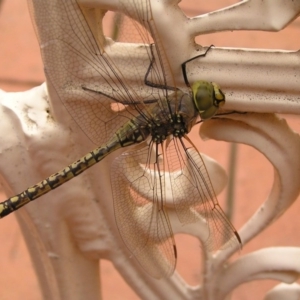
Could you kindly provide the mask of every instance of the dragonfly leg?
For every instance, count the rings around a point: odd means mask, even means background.
[[[154,53],[153,52],[153,48],[152,48],[155,44],[153,43],[150,45],[151,55],[152,56],[150,64],[144,78],[144,81],[145,85],[155,88],[159,89],[170,90],[174,91],[178,90],[178,88],[166,85],[154,83],[148,80],[148,77],[155,61]]]
[[[189,59],[183,63],[182,62],[181,68],[182,66],[182,71],[185,83],[187,87],[190,87],[190,84],[187,77],[186,70],[186,64],[192,61],[197,58],[201,57],[205,57],[209,50],[213,47],[214,47],[214,45],[210,45],[206,50],[205,53],[203,53],[194,57],[190,59]]]
[[[120,103],[124,105],[137,105],[142,103],[147,104],[156,103],[157,101],[157,99],[153,99],[145,100],[141,102],[142,101],[121,101],[113,97],[112,96],[98,90],[94,90],[83,85],[80,87],[85,91],[87,91],[102,95],[111,99],[116,102]]]
[[[210,119],[217,119],[225,115],[238,114],[248,114],[247,112],[231,111],[228,112],[218,113]],[[200,120],[195,123],[195,124],[199,124],[203,122],[203,120]]]
[[[234,111],[223,112],[215,115],[216,116],[212,118],[217,118],[221,116],[233,114],[247,114],[247,112],[243,112],[237,111],[234,110]]]

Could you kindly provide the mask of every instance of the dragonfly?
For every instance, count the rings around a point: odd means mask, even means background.
[[[121,236],[125,244],[146,272],[156,278],[170,277],[176,268],[177,252],[167,205],[170,194],[178,219],[182,225],[196,222],[201,220],[205,222],[208,234],[204,244],[208,251],[214,252],[228,245],[242,245],[241,239],[235,228],[227,218],[216,198],[212,183],[200,153],[187,135],[195,124],[215,117],[225,101],[225,96],[218,84],[201,80],[190,84],[186,72],[186,66],[191,60],[185,62],[181,65],[183,76],[189,91],[184,91],[177,87],[170,68],[165,59],[166,55],[157,35],[150,0],[124,0],[123,10],[131,19],[142,42],[139,47],[127,48],[128,44],[97,38],[90,24],[86,13],[75,0],[64,0],[42,1],[32,0],[30,7],[41,32],[40,43],[47,78],[68,111],[88,137],[92,141],[100,146],[56,173],[16,195],[0,203],[0,219],[65,183],[104,159],[109,155],[119,149],[134,146],[114,159],[111,170],[111,179],[115,218]],[[123,73],[130,67],[132,77],[140,87],[139,91]],[[113,48],[120,49],[119,56],[113,55]],[[44,24],[55,24],[50,28],[45,29]],[[127,57],[126,64],[122,63],[122,56]],[[171,190],[171,194],[166,192],[168,186]],[[93,121],[96,126],[87,126]],[[206,52],[198,56],[205,56],[210,48]],[[140,75],[140,69],[145,73]]]

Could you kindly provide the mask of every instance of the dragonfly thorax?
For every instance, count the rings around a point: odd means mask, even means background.
[[[188,93],[178,90],[157,102],[145,114],[142,110],[139,115],[124,125],[116,134],[118,142],[123,147],[131,145],[143,141],[151,136],[153,142],[159,144],[166,140],[171,135],[179,138],[190,132],[195,123],[198,116],[203,120],[213,117],[221,106],[225,103],[225,97],[219,86],[215,83],[203,81],[197,81],[192,86],[192,91]]]
[[[166,106],[164,110],[158,105],[153,108],[152,112],[152,116],[153,116],[148,125],[149,133],[151,136],[153,141],[157,143],[162,143],[167,137],[171,135],[175,137],[181,137],[188,133],[191,129],[195,123],[198,115],[198,112],[196,108],[190,95],[179,90],[168,96],[168,105],[166,105],[167,101],[164,102]]]
[[[161,143],[168,138],[167,137],[171,135],[175,137],[181,137],[187,133],[188,133],[188,128],[185,123],[184,120],[180,114],[176,114],[178,115],[172,116],[167,120],[163,122],[151,124],[148,128],[149,128],[149,133],[151,136],[153,141],[159,144],[160,143]]]

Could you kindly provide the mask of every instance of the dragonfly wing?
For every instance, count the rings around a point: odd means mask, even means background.
[[[116,222],[122,238],[127,246],[147,273],[156,278],[168,277],[174,272],[176,264],[176,249],[173,235],[168,216],[163,204],[164,190],[164,176],[160,177],[160,173],[154,164],[147,163],[141,166],[140,161],[150,160],[150,149],[147,147],[140,150],[128,152],[123,154],[114,161],[111,178],[114,202],[114,206]]]
[[[126,122],[143,110],[145,116],[148,109],[144,101],[148,99],[156,100],[159,96],[157,89],[144,85],[144,78],[152,58],[149,44],[150,36],[143,26],[139,26],[139,33],[142,38],[143,46],[131,44],[107,42],[100,25],[97,39],[93,34],[85,15],[75,0],[62,0],[45,1],[29,0],[31,13],[36,25],[48,83],[52,86],[64,105],[75,120],[89,138],[96,144],[102,144]],[[137,14],[136,18],[142,20],[142,15]],[[134,105],[134,110],[127,105]],[[48,28],[45,24],[52,24]],[[148,22],[147,18],[144,23]]]
[[[216,198],[212,184],[203,160],[199,152],[192,146],[181,140],[174,138],[168,147],[166,156],[168,165],[170,170],[177,170],[170,173],[170,182],[174,204],[178,218],[182,224],[194,223],[201,219],[205,221],[207,225],[207,236],[203,241],[207,249],[212,252],[232,245],[241,243],[240,239],[235,229],[224,213]]]

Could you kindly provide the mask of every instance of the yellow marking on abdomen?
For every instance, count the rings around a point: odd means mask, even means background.
[[[100,147],[95,149],[81,158],[60,171],[52,175],[38,183],[32,186],[25,190],[21,193],[9,198],[3,202],[0,203],[0,219],[7,215],[23,206],[28,203],[38,198],[65,183],[83,172],[94,165],[99,162],[103,159],[110,153],[121,147],[120,143],[115,138],[110,144],[103,147]]]

